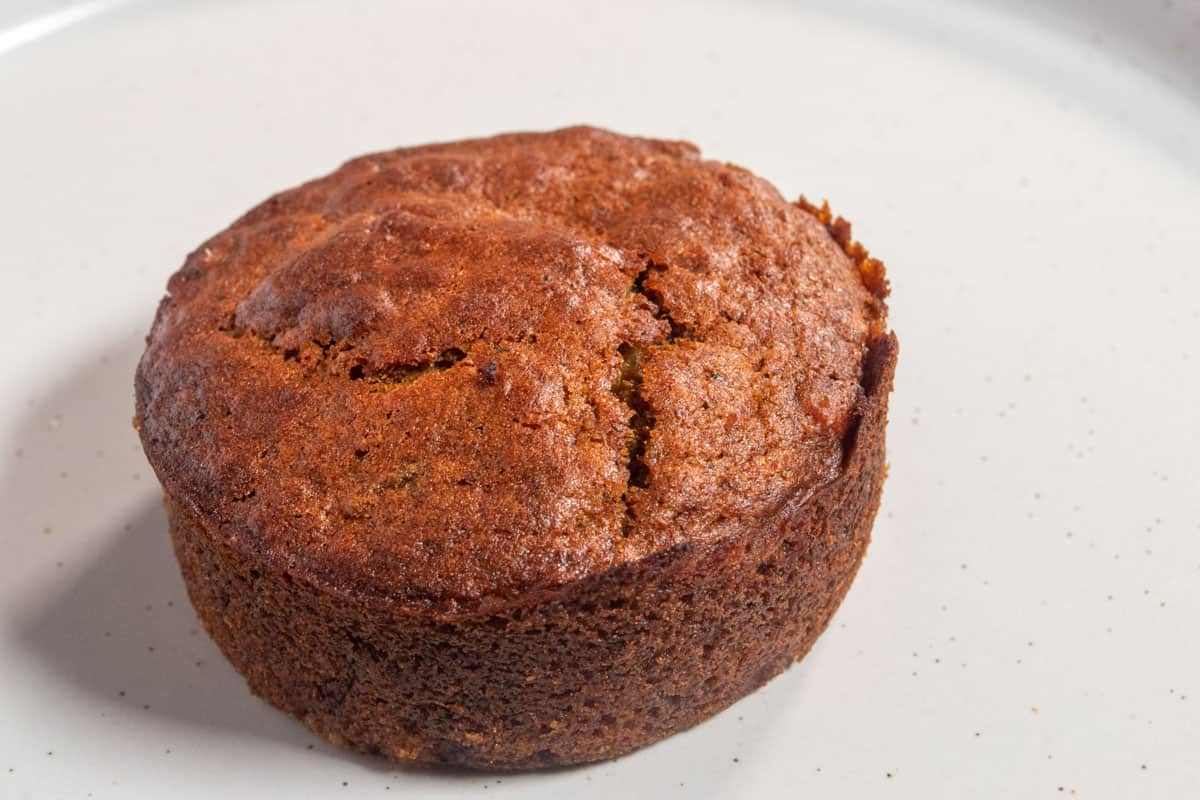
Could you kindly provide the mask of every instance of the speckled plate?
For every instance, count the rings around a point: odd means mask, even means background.
[[[1196,0],[903,2],[657,4],[641,0],[588,3],[454,2],[55,3],[9,0],[0,11],[0,316],[5,325],[0,431],[0,797],[157,798],[365,796],[488,797],[1193,797],[1200,788],[1200,97],[1200,3]],[[197,625],[172,558],[155,484],[130,425],[132,369],[166,279],[189,249],[268,193],[328,170],[353,154],[397,145],[585,121],[625,131],[695,139],[711,155],[744,163],[794,195],[826,196],[891,268],[894,323],[903,345],[890,436],[891,475],[865,567],[834,623],[807,660],[711,722],[619,761],[543,774],[506,775],[410,770],[338,751],[253,697]]]

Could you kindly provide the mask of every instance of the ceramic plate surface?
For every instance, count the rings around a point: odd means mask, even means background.
[[[750,2],[339,2],[53,3],[12,0],[0,9],[0,514],[0,798],[412,797],[662,797],[1113,798],[1197,796],[1200,785],[1200,1]],[[581,122],[698,142],[708,155],[745,164],[792,196],[827,197],[890,271],[901,354],[889,436],[891,473],[865,567],[827,633],[803,663],[710,722],[619,761],[540,774],[504,775],[401,769],[336,750],[252,696],[197,625],[170,551],[156,485],[131,428],[133,368],[167,278],[189,250],[263,197],[372,149]]]

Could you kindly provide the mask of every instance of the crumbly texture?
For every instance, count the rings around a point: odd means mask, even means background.
[[[168,286],[137,374],[137,421],[145,449],[166,490],[175,545],[193,601],[206,626],[254,691],[334,741],[400,759],[507,768],[573,763],[620,754],[699,721],[759,685],[807,650],[841,600],[865,549],[882,482],[884,421],[897,346],[886,330],[884,273],[826,208],[785,201],[772,186],[738,167],[702,160],[694,146],[578,128],[392,151],[356,159],[327,176],[270,199],[193,252]]]

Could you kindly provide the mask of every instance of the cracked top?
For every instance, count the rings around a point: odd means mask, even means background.
[[[494,607],[679,544],[748,531],[769,523],[781,504],[806,495],[837,475],[858,399],[864,351],[886,326],[882,269],[849,239],[848,226],[803,202],[788,204],[770,184],[735,166],[703,160],[691,144],[630,138],[587,127],[390,151],[355,159],[332,174],[272,197],[196,250],[169,282],[136,377],[138,426],[149,458],[168,492],[195,510],[240,551],[334,592],[444,610]]]

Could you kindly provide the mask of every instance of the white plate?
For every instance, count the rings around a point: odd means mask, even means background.
[[[1187,797],[1200,788],[1200,377],[1200,2],[1037,2],[788,4],[525,3],[276,2],[66,5],[19,0],[0,13],[0,313],[4,372],[0,411],[0,797],[164,798],[339,796],[704,797]],[[709,154],[748,165],[792,195],[828,196],[890,269],[902,352],[890,437],[892,473],[866,565],[832,627],[805,662],[709,723],[617,762],[550,773],[503,776],[402,769],[335,750],[250,695],[197,626],[169,551],[155,485],[130,426],[132,369],[165,281],[189,249],[265,195],[374,148],[583,121],[631,132],[696,139]]]

